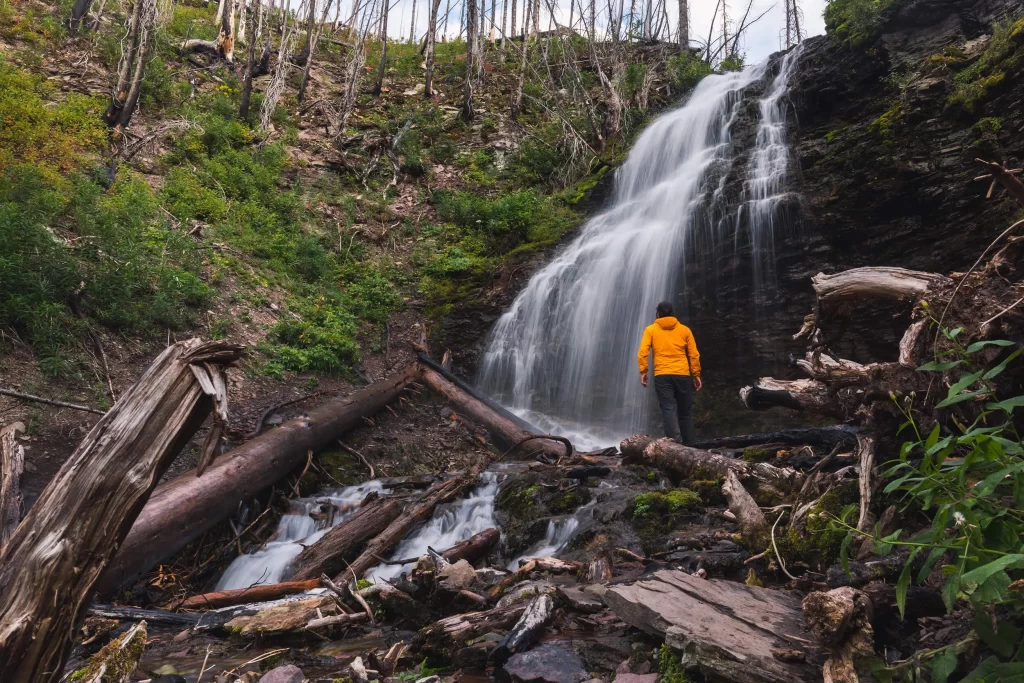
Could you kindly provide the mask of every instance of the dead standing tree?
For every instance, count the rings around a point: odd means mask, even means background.
[[[116,139],[129,124],[141,93],[141,87],[145,68],[151,47],[157,12],[157,0],[137,0],[128,19],[126,34],[122,42],[122,55],[118,70],[118,79],[111,102],[104,115],[105,122],[114,129],[112,136]]]
[[[476,56],[477,24],[477,0],[466,0],[467,13],[466,70],[463,89],[463,98],[461,116],[464,121],[472,121],[475,115],[473,103],[473,93],[474,61]]]
[[[0,606],[0,680],[28,683],[49,683],[61,677],[73,626],[100,573],[109,562],[164,472],[217,404],[226,404],[225,368],[239,357],[241,348],[226,342],[204,342],[194,339],[169,346],[118,403],[93,428],[43,492],[0,555],[0,590],[6,598]]]

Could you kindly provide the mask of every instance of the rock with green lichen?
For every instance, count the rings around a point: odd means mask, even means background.
[[[668,491],[643,492],[635,496],[630,514],[630,521],[638,536],[645,551],[652,552],[662,549],[664,537],[676,528],[686,515],[700,510],[704,506],[701,496],[689,489],[681,488]]]
[[[111,641],[90,659],[87,665],[72,674],[70,680],[80,683],[127,683],[131,678],[143,653],[148,635],[146,621],[141,621],[123,635]]]

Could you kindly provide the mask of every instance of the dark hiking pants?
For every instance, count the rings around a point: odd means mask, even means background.
[[[694,388],[692,378],[687,375],[655,375],[654,380],[654,385],[662,414],[666,436],[674,439],[684,444],[691,445],[696,442],[692,413],[692,407]]]

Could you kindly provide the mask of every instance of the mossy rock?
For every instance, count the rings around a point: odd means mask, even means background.
[[[634,498],[632,510],[629,511],[630,522],[640,538],[643,547],[648,553],[660,550],[663,545],[664,536],[675,529],[688,514],[699,511],[705,505],[700,495],[686,487],[667,491],[659,491],[640,493]]]
[[[846,502],[837,492],[833,491],[823,495],[807,515],[805,528],[800,530],[787,528],[776,532],[776,545],[779,552],[788,564],[795,562],[801,562],[820,568],[832,566],[838,559],[841,547],[846,531],[832,524],[832,520],[840,515]]]
[[[774,461],[776,457],[776,451],[770,448],[754,447],[749,447],[744,449],[741,458],[744,462],[753,463],[761,463]]]

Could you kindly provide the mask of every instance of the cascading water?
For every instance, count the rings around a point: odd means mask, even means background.
[[[217,590],[244,588],[259,584],[271,584],[281,581],[290,563],[302,550],[304,545],[309,545],[320,539],[328,530],[342,521],[358,508],[361,501],[371,492],[383,494],[389,492],[379,481],[373,480],[363,484],[334,491],[328,491],[314,498],[296,500],[294,512],[282,516],[275,534],[271,540],[255,552],[238,556],[227,568],[216,586]],[[325,506],[332,506],[335,511],[332,522],[321,527],[311,513]]]
[[[686,105],[659,118],[645,130],[617,174],[612,208],[590,220],[577,238],[533,278],[493,329],[481,363],[480,388],[538,427],[569,436],[580,449],[605,446],[646,428],[650,401],[638,378],[635,356],[643,327],[650,323],[657,302],[676,297],[688,255],[695,247],[716,249],[734,224],[722,202],[724,182],[736,156],[729,133],[742,107],[744,90],[765,76],[766,63],[737,72],[707,77],[697,86]],[[744,190],[745,219],[755,251],[771,245],[774,199],[782,186],[788,157],[785,141],[785,88],[796,58],[790,52],[760,103],[761,119],[749,177]]]
[[[568,545],[584,520],[592,515],[593,500],[581,507],[571,516],[553,519],[548,522],[545,535],[541,540],[526,552],[508,564],[508,569],[513,570],[518,569],[521,559],[531,557],[538,557],[557,556]]]
[[[497,526],[494,517],[494,504],[501,477],[499,472],[487,471],[481,474],[481,485],[464,498],[437,508],[431,520],[422,525],[400,543],[389,559],[394,560],[417,557],[427,554],[428,546],[440,551],[450,547],[480,532]],[[409,571],[410,565],[397,565],[381,564],[371,570],[368,575],[370,579],[382,580],[397,577],[402,571]]]

